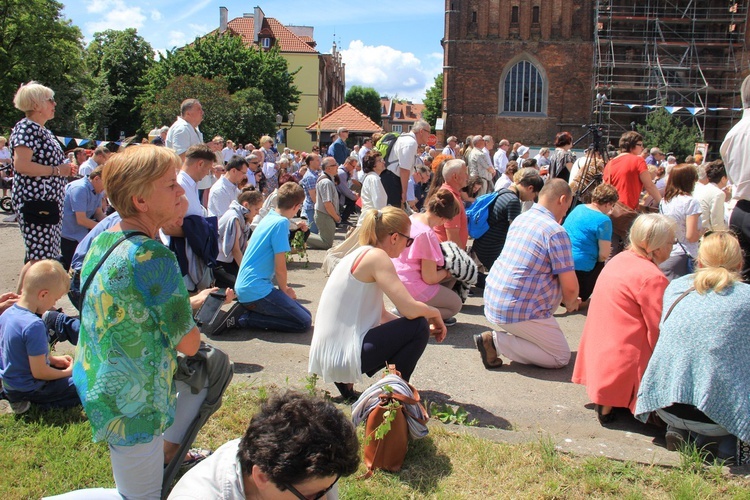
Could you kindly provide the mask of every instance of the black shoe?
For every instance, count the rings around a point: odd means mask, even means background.
[[[235,301],[227,312],[223,316],[219,316],[210,324],[201,326],[201,331],[208,336],[217,336],[221,334],[226,330],[239,327],[239,319],[247,310],[239,302]]]
[[[353,390],[353,388],[350,388],[349,384],[335,382],[334,384],[339,391],[341,395],[343,402],[348,403],[352,403],[358,400],[361,394]]]
[[[611,423],[615,420],[615,416],[614,407],[612,407],[609,413],[605,414],[602,413],[602,405],[597,404],[595,407],[597,413],[597,417],[601,425],[605,425]]]
[[[58,335],[57,322],[58,317],[63,313],[59,310],[50,310],[42,313],[42,320],[44,323],[47,330],[48,338],[48,342],[51,348],[54,348],[57,343],[65,340]]]
[[[454,317],[449,318],[444,320],[443,321],[446,327],[450,327],[456,325],[457,323],[457,319]]]
[[[667,451],[679,451],[687,442],[689,435],[687,431],[670,426],[668,426],[665,436],[666,446]]]

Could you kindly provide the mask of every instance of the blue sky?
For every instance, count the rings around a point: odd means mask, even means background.
[[[82,30],[87,43],[96,31],[134,27],[157,51],[180,46],[218,27],[220,5],[228,8],[230,20],[245,13],[252,13],[255,6],[260,6],[267,17],[273,17],[285,24],[313,26],[318,50],[329,53],[335,39],[346,65],[346,84],[372,86],[381,94],[422,101],[425,90],[431,86],[435,77],[442,69],[442,48],[440,44],[444,29],[444,2],[437,0],[385,0],[377,2],[353,2],[349,0],[328,0],[321,2],[306,0],[278,0],[265,3],[251,3],[233,0],[163,0],[159,1],[135,0],[71,0],[65,3],[64,15]]]

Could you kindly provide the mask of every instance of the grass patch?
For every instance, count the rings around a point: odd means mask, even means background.
[[[382,498],[414,499],[539,498],[618,498],[630,499],[671,498],[682,499],[750,498],[750,479],[723,475],[719,466],[705,466],[698,462],[696,453],[687,452],[680,467],[670,468],[615,461],[600,457],[578,457],[560,453],[551,437],[543,437],[538,442],[516,445],[490,442],[470,435],[453,434],[448,427],[435,426],[426,439],[411,442],[402,471],[396,474],[379,471],[366,481],[357,478],[366,472],[363,464],[358,474],[340,481],[340,496],[345,499]],[[20,417],[0,415],[0,499],[37,498],[85,487],[113,487],[107,445],[91,443],[90,427],[81,410],[46,412],[32,411]],[[211,418],[198,437],[195,446],[215,448],[242,435],[261,401],[277,388],[236,383],[228,389],[223,407]],[[363,438],[363,425],[358,435]]]

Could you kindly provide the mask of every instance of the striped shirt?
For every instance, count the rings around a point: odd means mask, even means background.
[[[552,213],[544,207],[535,203],[531,209],[517,217],[510,227],[503,251],[493,265],[487,278],[484,294],[485,304],[485,315],[488,321],[495,324],[510,324],[537,319],[550,318],[562,301],[562,290],[556,275],[574,270],[571,242],[563,227],[557,223]]]

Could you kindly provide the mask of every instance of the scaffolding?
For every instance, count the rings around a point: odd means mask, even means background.
[[[739,89],[741,72],[745,67],[745,35],[749,0],[685,0],[681,1],[659,0],[596,0],[595,7],[593,88],[595,96],[592,106],[594,121],[600,123],[605,139],[615,143],[622,133],[645,121],[647,115],[661,108],[666,108],[687,123],[696,125],[705,139],[710,142],[720,142],[727,128],[740,114],[735,109],[740,108]]]

